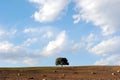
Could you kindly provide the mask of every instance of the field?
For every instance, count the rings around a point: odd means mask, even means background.
[[[74,67],[70,66],[68,67],[37,67],[21,68],[0,68],[0,80],[120,80],[120,66],[80,66]]]

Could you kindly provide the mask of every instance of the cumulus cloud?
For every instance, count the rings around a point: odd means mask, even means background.
[[[0,30],[0,36],[3,36],[5,33],[3,30]]]
[[[55,40],[50,41],[46,47],[44,48],[43,53],[45,56],[52,55],[50,54],[59,53],[63,48],[64,50],[64,45],[66,44],[67,36],[65,31],[61,31],[63,32],[59,33]]]
[[[75,0],[76,4],[76,7],[75,8],[77,12],[79,12],[80,17],[81,15],[81,19],[86,21],[87,22],[93,22],[96,26],[100,26],[100,27],[102,30],[102,34],[105,35],[109,35],[114,33],[118,31],[120,31],[120,17],[119,19],[120,15],[120,8],[118,7],[120,7],[119,3],[120,5],[120,0],[109,0],[111,1],[105,0]],[[76,22],[76,18],[75,21],[73,22]]]
[[[51,38],[53,36],[53,32],[51,31],[47,31],[46,34],[43,35],[43,38]]]
[[[25,51],[23,50],[18,46],[15,46],[15,45],[7,41],[4,41],[0,42],[0,54],[2,56],[0,56],[2,60],[2,58],[5,59],[9,58],[7,59],[12,58],[10,59],[14,58],[17,59],[19,55],[19,57],[21,57],[25,56],[23,52]],[[15,56],[17,57],[12,57]],[[22,53],[22,54],[21,55],[21,53]]]
[[[38,61],[37,59],[31,58],[29,57],[25,57],[23,61],[23,63],[27,64],[31,66],[35,65]]]
[[[30,28],[25,28],[23,31],[23,33],[27,34],[31,36],[39,38],[37,37],[41,36],[41,38],[43,38],[48,39],[53,37],[54,36],[54,32],[55,32],[53,28],[51,27],[36,27],[38,28],[28,27]]]
[[[119,50],[120,44],[119,45],[120,41],[120,36],[111,36],[107,37],[96,34],[90,33],[92,34],[90,34],[87,36],[82,38],[80,42],[76,44],[78,45],[74,48],[77,49],[79,49],[81,52],[81,49],[89,52],[89,54],[96,54],[93,56],[99,56],[100,58],[100,60],[95,61],[95,63],[93,64],[98,65],[120,65],[119,56],[120,58],[120,48]]]
[[[92,34],[89,34],[89,35],[85,37],[85,36],[81,38],[82,39],[78,42],[73,43],[69,50],[73,52],[74,50],[74,52],[79,51],[79,53],[82,51],[88,51],[89,53],[89,54],[93,55],[91,54],[96,54],[93,56],[99,56],[100,58],[100,60],[95,61],[95,63],[93,64],[98,65],[119,65],[120,63],[119,57],[120,53],[119,54],[120,50],[119,48],[120,46],[120,36],[108,37],[106,39],[106,37],[94,34],[90,33]]]
[[[89,48],[91,48],[98,40],[98,36],[96,36],[96,35],[92,33],[90,34],[89,35],[85,37],[86,36],[82,36],[80,41],[79,42],[75,42],[75,40],[71,45],[73,46],[67,46],[71,48],[69,49],[73,51],[73,52],[83,50],[89,50]],[[99,39],[100,39],[100,38],[99,37]]]
[[[11,56],[17,56],[15,57],[13,57],[17,59],[17,57],[19,57],[27,56],[28,53],[27,53],[23,47],[15,45],[14,44],[9,42],[10,41],[1,41],[0,44],[0,54],[1,56],[0,57],[2,58],[6,57],[5,58],[9,57],[14,58]]]
[[[36,38],[29,38],[23,42],[22,46],[27,46],[25,47],[32,45],[32,44],[37,42],[39,40]]]
[[[0,52],[3,53],[9,52],[9,50],[13,49],[13,44],[10,43],[6,41],[2,41],[4,42],[0,42]],[[11,50],[14,51],[16,50]]]
[[[14,37],[16,35],[17,31],[16,29],[12,29],[8,31],[9,30],[1,29],[0,30],[0,37],[3,37],[1,38],[6,37]]]
[[[7,41],[4,41],[0,42],[0,61],[2,61],[14,64],[21,63],[29,64],[28,63],[28,62],[33,61],[37,60],[35,59],[36,55],[32,52],[29,51],[24,48],[26,47],[18,46],[14,45],[14,44]]]
[[[101,55],[114,54],[119,53],[120,51],[119,46],[120,48],[120,43],[119,45],[120,41],[120,37],[118,36],[119,37],[114,37],[110,39],[106,40],[103,41],[99,43],[90,49],[91,52],[95,54]]]
[[[94,64],[97,65],[120,65],[120,55],[112,55],[108,57],[107,58],[101,59],[95,62]]]
[[[81,15],[77,14],[72,16],[74,20],[74,22],[72,23],[76,24],[80,22],[80,16]]]
[[[34,28],[26,28],[26,30],[25,28],[23,32],[26,33],[31,33],[36,32],[40,32],[38,29]]]
[[[71,0],[28,0],[32,3],[38,4],[37,5],[37,9],[39,10],[35,12],[33,16],[36,21],[43,22],[49,22],[53,21],[58,18],[59,18],[59,17],[64,11],[70,1]]]

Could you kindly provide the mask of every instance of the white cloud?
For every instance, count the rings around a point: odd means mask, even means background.
[[[119,47],[120,49],[120,43],[119,45],[120,41],[120,37],[118,36],[119,37],[114,37],[110,39],[106,40],[103,41],[99,43],[90,49],[91,52],[95,54],[101,55],[114,54],[119,53],[120,51]]]
[[[100,27],[102,30],[102,34],[105,35],[109,35],[114,33],[118,31],[120,31],[120,17],[119,19],[120,15],[120,8],[118,7],[120,7],[119,3],[120,5],[120,0],[109,0],[111,1],[105,0],[75,0],[76,4],[76,9],[79,13],[81,17],[81,19],[82,19],[88,22],[93,22],[96,26],[100,26]]]
[[[39,40],[36,38],[29,38],[23,42],[22,46],[27,46],[25,47],[32,45],[32,44],[37,42]]]
[[[54,32],[55,32],[53,28],[51,27],[36,27],[38,28],[28,27],[30,28],[25,28],[23,32],[24,33],[30,35],[32,37],[40,38],[40,35],[42,39],[43,38],[48,39],[53,37],[54,36]]]
[[[35,28],[29,27],[31,28],[25,28],[23,32],[26,33],[32,33],[36,32],[37,33],[41,33],[41,30],[43,30],[39,28]]]
[[[64,47],[66,43],[67,38],[66,33],[65,31],[61,31],[63,32],[59,33],[55,40],[50,41],[46,47],[44,48],[43,53],[43,54],[47,56],[55,53],[59,53],[63,48],[64,50]]]
[[[73,15],[74,22],[72,23],[76,24],[80,22],[80,15],[78,13],[77,15]]]
[[[92,33],[90,34],[89,35],[85,37],[84,35],[84,37],[82,36],[80,41],[79,42],[75,42],[75,40],[71,45],[73,46],[67,46],[72,48],[69,49],[73,51],[73,52],[76,51],[85,50],[89,50],[89,48],[90,48],[98,41],[98,37]]]
[[[14,37],[16,35],[17,31],[16,29],[7,30],[3,29],[0,29],[0,37],[3,37],[1,38],[6,37],[8,38],[9,37]]]
[[[43,35],[43,38],[49,38],[53,37],[53,32],[49,31],[47,31],[46,34]]]
[[[10,43],[6,41],[2,42],[0,42],[0,52],[3,53],[9,52],[9,50],[15,51],[11,49],[13,49],[13,44]]]
[[[104,59],[100,59],[100,60],[95,62],[94,64],[97,65],[120,65],[120,55],[114,55],[110,56]]]
[[[1,57],[0,55],[1,58],[7,58],[5,59],[10,58],[14,58],[12,57],[15,56],[17,57],[14,57],[15,58],[19,57],[17,56],[21,57],[22,57],[26,55],[26,53],[23,48],[19,46],[15,46],[15,45],[7,41],[3,41],[1,42],[0,43],[0,53]],[[21,55],[21,53],[22,53],[22,54]]]
[[[107,37],[101,36],[97,34],[91,34],[93,33],[89,34],[89,35],[85,37],[85,36],[81,38],[80,42],[76,42],[72,44],[72,46],[68,49],[72,52],[79,51],[79,53],[83,51],[87,51],[88,53],[92,55],[93,54],[97,54],[93,56],[97,56],[101,57],[101,59],[96,61],[94,64],[97,65],[120,65],[120,53],[119,55],[120,49],[119,50],[120,46],[120,43],[119,45],[120,41],[120,36],[115,36],[109,37],[111,36]]]
[[[3,30],[0,30],[0,36],[3,36],[5,33]]]
[[[36,55],[34,54],[35,53],[28,50],[24,48],[26,47],[18,46],[17,46],[7,41],[3,41],[1,42],[0,43],[0,61],[2,61],[13,64],[22,63],[27,64],[29,65],[31,63],[28,64],[28,62],[33,61],[35,61],[34,64],[36,61],[34,60],[38,59]]]
[[[85,46],[85,43],[83,42],[78,42],[80,43],[74,43],[69,45],[71,46],[68,46],[69,51],[71,52],[75,52],[79,51],[84,50]]]
[[[89,48],[90,48],[95,44],[96,44],[97,41],[100,40],[100,36],[98,39],[98,35],[96,35],[92,33],[90,34],[85,38],[83,38],[83,42],[84,41],[86,45],[86,49],[89,50]]]
[[[26,30],[25,28],[23,32],[26,33],[35,32],[36,30],[32,28],[26,28]]]
[[[32,58],[28,57],[25,57],[23,61],[23,63],[33,66],[34,65],[37,63],[37,59]]]
[[[38,11],[35,12],[33,16],[36,21],[43,22],[49,22],[53,21],[58,18],[59,18],[59,17],[64,11],[70,1],[71,0],[28,0],[31,2],[37,4],[38,8],[37,6],[38,10]]]

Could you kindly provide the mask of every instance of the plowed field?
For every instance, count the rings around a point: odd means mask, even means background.
[[[22,68],[0,68],[0,80],[120,80],[120,66],[81,66],[79,67],[38,67]]]

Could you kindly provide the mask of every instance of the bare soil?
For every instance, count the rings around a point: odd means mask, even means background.
[[[73,67],[69,66],[71,67],[39,67],[23,68],[0,68],[0,80],[120,80],[120,66],[85,66]]]

